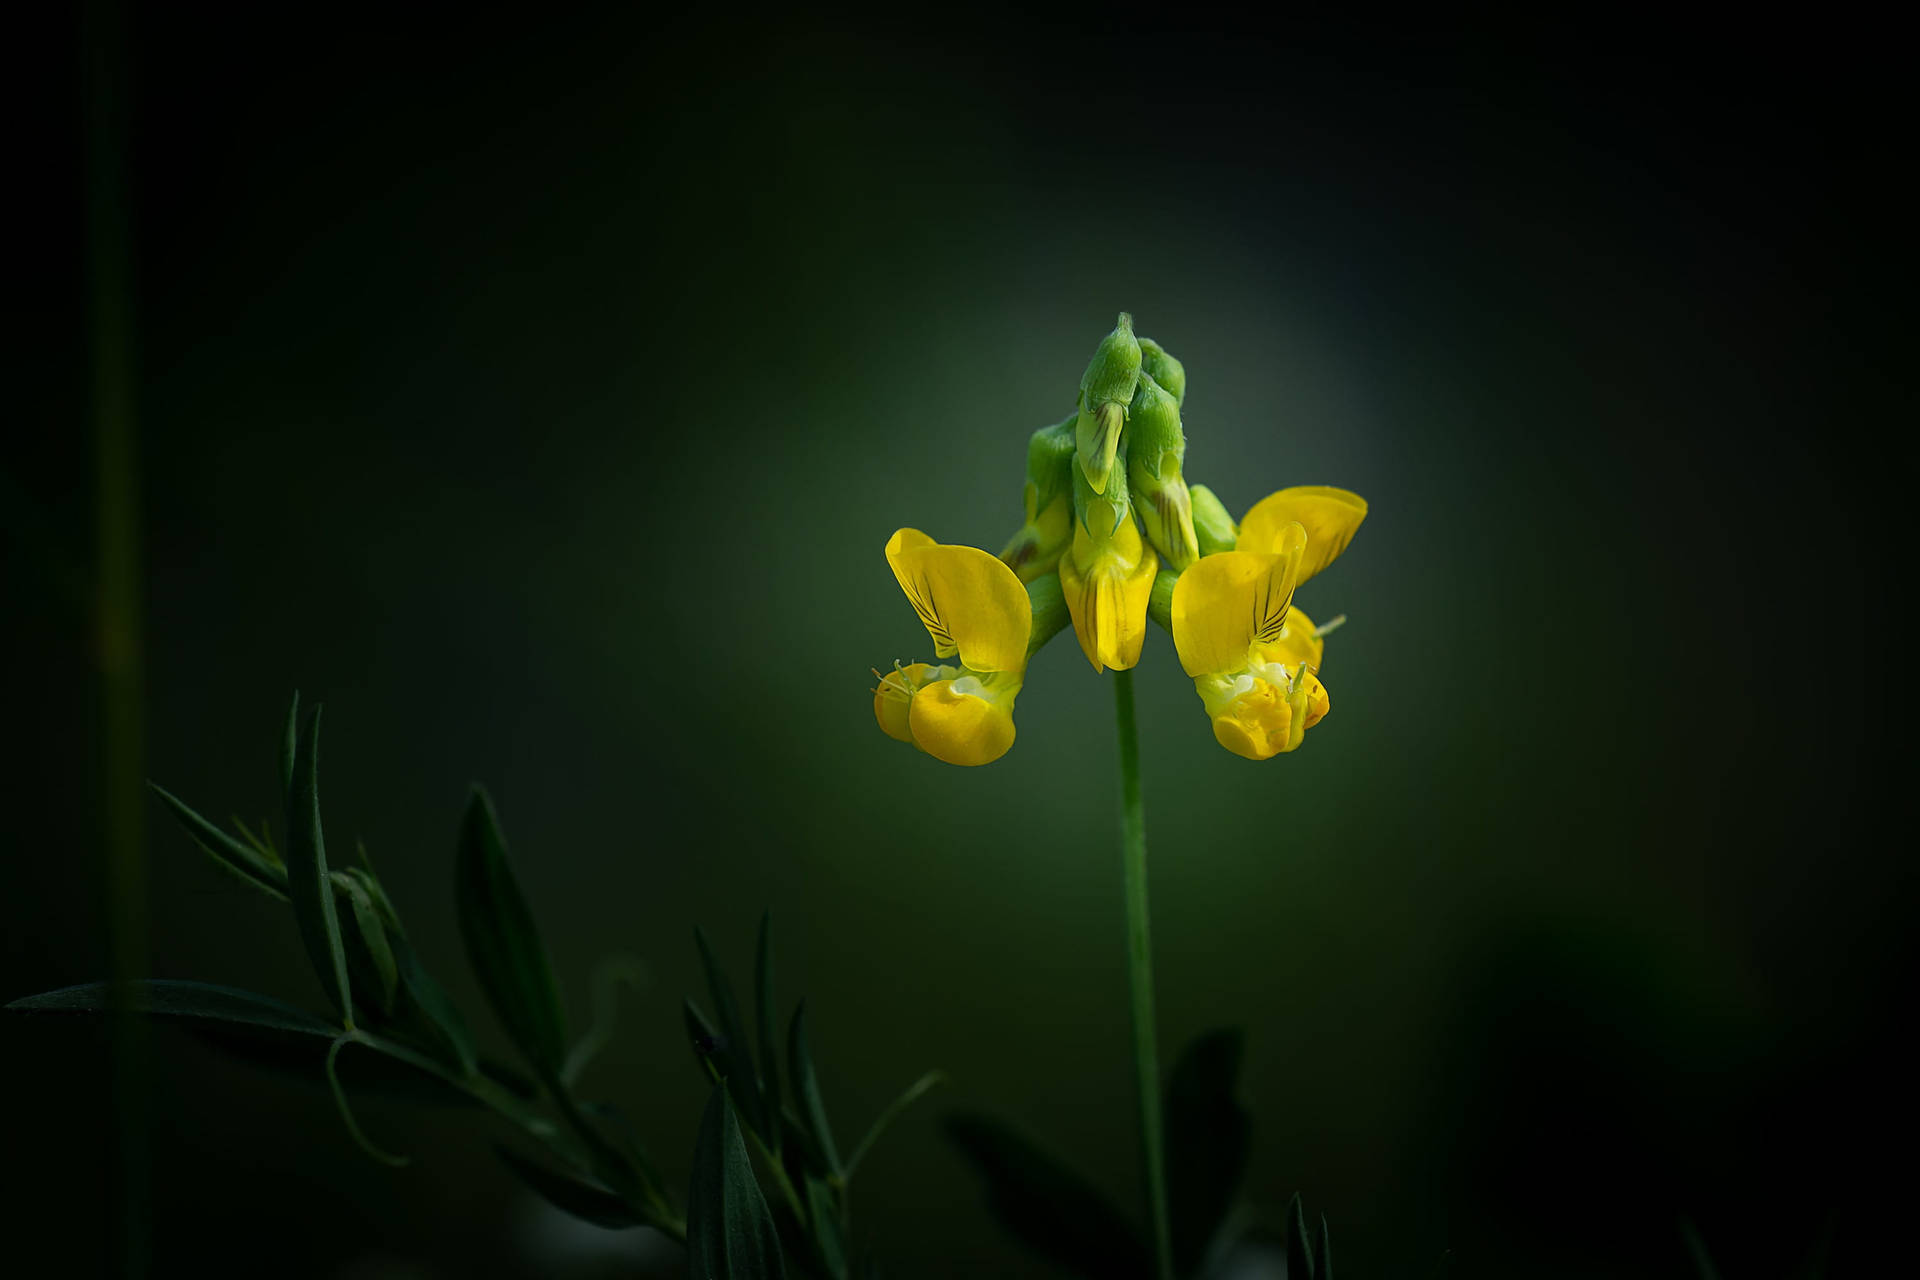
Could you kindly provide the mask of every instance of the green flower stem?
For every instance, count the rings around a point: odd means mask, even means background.
[[[1132,671],[1115,670],[1114,680],[1122,801],[1122,851],[1127,920],[1128,972],[1144,1178],[1147,1188],[1159,1280],[1172,1280],[1173,1273],[1167,1201],[1147,889],[1145,832]]]

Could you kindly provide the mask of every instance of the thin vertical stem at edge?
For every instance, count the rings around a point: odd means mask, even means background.
[[[1144,1177],[1149,1200],[1157,1273],[1161,1280],[1172,1280],[1173,1272],[1164,1164],[1163,1137],[1147,887],[1144,812],[1140,781],[1139,754],[1131,669],[1114,672],[1115,699],[1122,799],[1122,851],[1127,923],[1128,973],[1131,1001],[1131,1019]]]

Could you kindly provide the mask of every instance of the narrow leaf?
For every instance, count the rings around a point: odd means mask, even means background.
[[[396,934],[389,939],[400,984],[406,998],[402,1008],[409,1006],[427,1037],[441,1052],[441,1056],[463,1076],[471,1076],[476,1068],[476,1053],[466,1021],[444,989],[423,966],[404,935]]]
[[[287,800],[289,834],[286,861],[289,897],[308,955],[324,990],[350,1029],[353,1021],[347,962],[328,869],[320,812],[317,779],[317,757],[322,707],[316,706],[296,744],[292,783]]]
[[[109,983],[81,984],[15,1000],[4,1007],[9,1011],[32,1014],[99,1014],[115,1008],[156,1016],[245,1029],[272,1038],[314,1038],[328,1042],[338,1034],[338,1028],[307,1012],[267,996],[238,989],[189,981],[149,979],[128,984],[116,993]]]
[[[848,1269],[845,1245],[832,1192],[825,1182],[810,1176],[805,1179],[806,1198],[811,1227],[811,1236],[819,1263],[830,1280],[846,1280]]]
[[[1299,1194],[1295,1192],[1287,1207],[1284,1220],[1285,1242],[1289,1280],[1316,1280],[1314,1264],[1302,1202]]]
[[[455,872],[456,892],[462,933],[471,964],[490,1003],[514,1043],[543,1077],[556,1077],[564,1062],[567,1041],[563,1015],[548,956],[509,862],[506,847],[486,791],[476,786],[463,821]]]
[[[521,1181],[555,1207],[577,1218],[607,1229],[620,1229],[641,1225],[643,1220],[624,1199],[610,1190],[567,1173],[552,1170],[531,1160],[504,1146],[495,1146],[495,1153]]]
[[[300,693],[296,689],[292,696],[284,728],[281,756],[282,797],[291,796],[298,743],[298,717],[300,702]]]
[[[1330,1234],[1327,1218],[1323,1212],[1320,1219],[1317,1248],[1318,1258],[1318,1280],[1333,1280],[1333,1267],[1331,1255]]]
[[[689,1273],[693,1280],[759,1280],[786,1275],[774,1222],[754,1174],[727,1088],[716,1085],[707,1104],[696,1144],[688,1202],[687,1237]]]
[[[946,1080],[944,1071],[934,1070],[926,1073],[910,1085],[881,1113],[846,1162],[843,1178],[850,1180],[866,1155],[895,1119],[923,1095]]]
[[[1250,1148],[1250,1117],[1235,1095],[1243,1050],[1243,1036],[1236,1028],[1206,1033],[1194,1040],[1177,1060],[1170,1077],[1165,1118],[1169,1213],[1175,1270],[1186,1275],[1198,1269],[1232,1206],[1243,1178]]]
[[[775,1038],[774,994],[773,990],[770,912],[763,912],[756,948],[756,994],[759,1061],[764,1075],[760,1112],[766,1124],[762,1131],[777,1157],[780,1149],[781,1126],[778,1121],[782,1105],[779,1065],[780,1047]]]
[[[729,1054],[729,1069],[723,1070],[736,1105],[747,1125],[764,1138],[769,1129],[760,1106],[759,1078],[750,1041],[729,980],[717,961],[704,931],[697,927],[694,932],[722,1036]]]
[[[1075,1170],[1035,1146],[1005,1124],[984,1116],[960,1113],[947,1119],[947,1133],[984,1180],[990,1209],[1003,1228],[1037,1254],[1079,1276],[1109,1280],[1131,1280],[1152,1274],[1151,1254],[1124,1213]]]
[[[158,796],[197,845],[218,864],[253,886],[283,900],[287,898],[287,876],[284,867],[275,864],[250,845],[233,837],[203,817],[174,795],[150,781],[149,788]]]
[[[384,919],[367,887],[359,877],[357,867],[332,873],[332,882],[349,905],[349,919],[342,925],[353,978],[364,988],[374,990],[382,1016],[393,1015],[398,984],[397,964]]]
[[[796,1009],[789,1026],[788,1043],[789,1071],[792,1087],[804,1127],[825,1166],[823,1171],[834,1178],[842,1178],[843,1171],[821,1097],[806,1034],[804,1000]]]

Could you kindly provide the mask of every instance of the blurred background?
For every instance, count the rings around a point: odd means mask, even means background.
[[[1064,636],[1034,661],[1011,755],[986,770],[946,769],[874,729],[867,668],[930,655],[880,551],[898,525],[995,550],[1018,524],[1026,433],[1069,412],[1082,366],[1121,308],[1187,364],[1188,471],[1238,512],[1285,484],[1341,484],[1371,499],[1366,528],[1299,605],[1352,620],[1328,645],[1333,714],[1299,754],[1255,766],[1220,751],[1165,635],[1153,630],[1138,677],[1164,1058],[1208,1027],[1244,1025],[1256,1136],[1248,1200],[1276,1211],[1296,1189],[1331,1218],[1342,1275],[1689,1276],[1688,1221],[1729,1277],[1792,1276],[1830,1226],[1836,1268],[1867,1229],[1855,1143],[1885,1122],[1879,1039],[1907,1000],[1909,870],[1877,834],[1881,689],[1887,455],[1869,434],[1897,422],[1854,161],[1870,144],[1872,67],[1812,40],[1766,46],[1623,31],[1456,33],[1106,18],[1066,25],[977,9],[939,31],[789,18],[223,14],[138,5],[107,62],[125,96],[127,288],[136,441],[141,770],[212,815],[270,813],[287,695],[327,702],[322,795],[335,844],[364,836],[421,952],[501,1050],[462,955],[448,875],[466,785],[490,786],[578,1023],[601,956],[635,953],[653,976],[587,1083],[634,1115],[671,1179],[684,1180],[704,1087],[681,1036],[679,997],[697,986],[696,921],[744,975],[760,910],[772,908],[785,998],[806,994],[829,1112],[854,1134],[921,1070],[951,1073],[871,1156],[856,1194],[860,1238],[900,1276],[1045,1276],[1000,1234],[938,1123],[954,1107],[998,1112],[1136,1205],[1110,690]],[[52,12],[14,48],[15,207],[32,221],[9,272],[11,424],[2,467],[10,848],[0,869],[0,998],[106,975],[109,715],[91,602],[97,530],[82,19]],[[558,1226],[518,1189],[468,1116],[363,1103],[362,1125],[414,1166],[383,1169],[353,1148],[323,1090],[258,1075],[160,1027],[149,1090],[154,1269],[305,1276],[590,1275],[643,1256],[646,1239]],[[76,1275],[108,1265],[115,1162],[105,1040],[96,1030],[1,1018],[13,1227],[57,1235]],[[229,879],[143,802],[148,914],[140,969],[324,1004],[285,909]]]

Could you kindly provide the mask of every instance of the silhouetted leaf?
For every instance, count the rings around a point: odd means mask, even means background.
[[[1288,1280],[1316,1280],[1314,1262],[1300,1195],[1296,1192],[1287,1205],[1284,1221],[1286,1250],[1288,1269]]]
[[[441,1058],[453,1066],[461,1076],[472,1075],[476,1068],[476,1055],[468,1025],[447,993],[423,966],[405,936],[396,934],[389,939],[399,978],[407,1003],[427,1041],[431,1042]]]
[[[285,854],[289,896],[305,948],[326,993],[349,1027],[353,1021],[347,962],[328,867],[320,814],[317,778],[317,756],[322,708],[316,705],[295,745],[291,785],[287,796],[288,846]]]
[[[1317,1250],[1318,1267],[1317,1280],[1333,1280],[1333,1266],[1331,1257],[1330,1234],[1328,1222],[1324,1213],[1320,1217]]]
[[[838,1215],[831,1189],[818,1178],[808,1176],[804,1179],[808,1211],[812,1227],[811,1236],[819,1263],[831,1280],[845,1280],[848,1273],[847,1258]]]
[[[726,1062],[721,1072],[728,1082],[735,1104],[746,1124],[765,1141],[772,1141],[767,1118],[762,1109],[759,1078],[752,1047],[729,980],[717,961],[704,931],[696,927],[694,932],[718,1022],[719,1032],[726,1052]]]
[[[688,1202],[687,1227],[688,1269],[693,1280],[759,1280],[786,1275],[774,1222],[752,1171],[751,1163],[735,1116],[729,1090],[716,1084],[705,1110],[695,1150]]]
[[[456,863],[455,883],[461,930],[475,975],[510,1038],[542,1076],[556,1077],[564,1061],[567,1041],[563,1015],[548,956],[512,869],[493,808],[485,791],[476,786],[464,817]]]
[[[760,1131],[777,1156],[781,1141],[781,1126],[778,1121],[782,1107],[779,1066],[780,1046],[775,1038],[774,993],[773,989],[770,912],[763,912],[756,948],[756,989],[758,1052],[763,1078],[760,1111],[765,1127]]]
[[[1244,1174],[1250,1146],[1250,1118],[1235,1096],[1244,1040],[1237,1028],[1207,1032],[1190,1043],[1171,1071],[1165,1117],[1168,1194],[1172,1250],[1177,1272],[1189,1275],[1200,1265],[1232,1205]]]
[[[641,1225],[643,1221],[624,1199],[610,1190],[567,1173],[549,1169],[504,1146],[495,1146],[496,1155],[530,1188],[557,1208],[577,1218],[608,1229],[620,1229]]]
[[[788,1036],[788,1051],[791,1085],[812,1150],[821,1162],[823,1173],[835,1178],[843,1176],[840,1160],[826,1115],[806,1035],[805,1006],[803,1001],[796,1009],[790,1024]]]
[[[15,1000],[5,1007],[9,1011],[34,1014],[102,1014],[114,1008],[113,999],[118,995],[118,1008],[149,1015],[237,1028],[265,1039],[330,1042],[341,1030],[308,1012],[266,996],[234,988],[188,981],[149,979],[130,983],[116,994],[109,983],[81,984]]]
[[[352,977],[363,994],[371,989],[382,1017],[392,1017],[399,980],[394,950],[389,940],[386,924],[372,894],[355,867],[332,873],[331,879],[339,896],[347,900],[348,915],[341,925]]]
[[[946,1132],[985,1180],[989,1206],[1001,1225],[1036,1254],[1078,1275],[1098,1280],[1127,1280],[1152,1274],[1152,1256],[1131,1223],[1109,1199],[1074,1170],[993,1118],[963,1113],[948,1118]]]
[[[283,804],[292,793],[299,734],[298,730],[300,698],[299,691],[295,690],[292,696],[285,723],[281,747],[281,774],[283,786]]]
[[[288,897],[286,870],[250,845],[232,836],[203,817],[182,801],[157,784],[149,782],[150,789],[158,796],[197,845],[224,869],[236,875],[251,886],[284,900]]]

